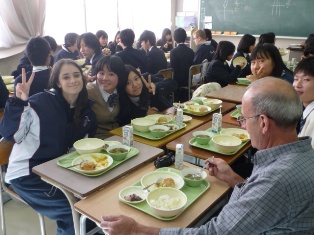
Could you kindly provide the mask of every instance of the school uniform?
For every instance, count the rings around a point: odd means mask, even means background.
[[[120,52],[115,55],[119,57],[120,57],[125,64],[127,64],[131,65],[136,68],[140,68],[142,74],[143,73],[147,72],[147,65],[146,56],[146,52],[143,50],[134,49],[133,47],[126,47]]]
[[[206,58],[208,62],[212,61],[213,56],[215,52],[215,49],[210,45],[205,42],[199,45],[198,46],[195,52],[194,57],[193,64],[201,64]]]
[[[75,60],[79,59],[79,54],[78,50],[77,50],[73,52],[72,52],[65,47],[65,45],[62,45],[62,49],[57,52],[54,58],[55,62],[56,62],[61,59],[71,59]]]
[[[245,53],[241,51],[237,51],[237,52],[233,57],[231,61],[230,68],[232,71],[236,68],[233,65],[233,63],[234,59],[241,56],[242,57],[246,58],[247,62],[247,65],[242,69],[240,75],[239,73],[239,77],[247,77],[245,76],[250,75],[252,74],[251,69],[251,61],[250,57],[248,53]]]
[[[152,46],[145,56],[147,56],[148,66],[148,72],[152,74],[156,74],[159,71],[167,68],[167,60],[163,51],[159,49],[155,46]]]

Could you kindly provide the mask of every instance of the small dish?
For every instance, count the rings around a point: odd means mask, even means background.
[[[186,123],[191,121],[192,119],[192,117],[187,115],[183,115],[183,122],[185,122]],[[176,121],[176,116],[172,119],[175,121]]]
[[[178,174],[173,172],[167,172],[156,171],[145,174],[142,178],[141,181],[142,186],[145,187],[153,183],[158,182],[156,181],[160,178],[164,179],[169,178],[173,179],[175,184],[175,188],[179,190],[180,189],[184,186],[184,181],[182,177]],[[151,191],[158,188],[162,188],[156,185],[152,185],[149,189]]]
[[[169,132],[172,132],[178,130],[180,127],[178,125],[174,124],[164,124],[164,126],[169,127]]]
[[[130,186],[123,189],[119,192],[119,200],[123,202],[133,204],[137,204],[142,202],[146,200],[147,195],[148,191],[144,190],[143,189],[141,186]],[[128,198],[124,198],[134,194],[140,197],[141,199],[142,200],[138,200],[132,201],[126,199]]]
[[[87,174],[96,174],[101,172],[105,170],[111,166],[113,162],[113,161],[112,157],[106,154],[98,153],[92,153],[90,154],[85,154],[75,158],[72,162],[72,165],[76,165],[81,163],[83,161],[92,162],[97,165],[96,166],[94,170],[84,170],[80,168],[80,165],[73,167],[76,171]],[[107,162],[105,165],[103,161],[105,161]]]
[[[173,103],[174,108],[177,109],[180,107],[181,109],[186,110],[187,108],[186,104],[182,103]]]
[[[237,64],[245,62],[243,63],[245,63],[243,67],[241,68],[244,69],[245,68],[247,64],[247,59],[246,61],[245,57],[239,56],[240,57],[236,57],[233,61],[233,65],[235,68]]]

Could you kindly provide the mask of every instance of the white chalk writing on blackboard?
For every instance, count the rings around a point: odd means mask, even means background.
[[[278,0],[274,0],[274,2],[272,6],[272,15],[276,15],[276,16],[280,17],[281,13],[281,9],[284,8],[288,8],[292,7],[296,5],[293,1],[294,0],[283,0],[285,1]]]

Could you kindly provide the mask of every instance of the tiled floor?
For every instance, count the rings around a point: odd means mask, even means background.
[[[5,204],[4,209],[6,229],[7,235],[40,235],[40,231],[39,218],[37,213],[28,206],[13,200],[11,200]],[[56,235],[56,226],[55,222],[47,218],[45,218],[46,235]],[[2,235],[1,230],[0,233]]]

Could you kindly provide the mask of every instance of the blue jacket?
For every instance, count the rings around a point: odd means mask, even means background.
[[[58,92],[50,92],[44,92],[31,96],[28,101],[23,101],[15,97],[9,98],[6,105],[5,114],[0,123],[0,132],[3,137],[10,141],[15,142],[9,160],[9,164],[6,176],[7,181],[31,174],[32,167],[66,154],[73,145],[74,142],[85,137],[88,133],[89,138],[95,135],[97,124],[95,115],[91,109],[92,104],[91,100],[82,111],[80,121],[76,129],[73,122],[73,116],[74,110]]]

